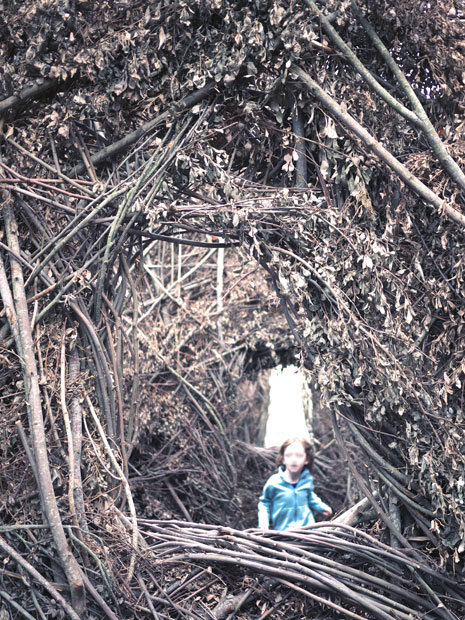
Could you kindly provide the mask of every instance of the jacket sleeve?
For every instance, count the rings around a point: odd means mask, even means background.
[[[268,481],[265,485],[263,489],[262,494],[259,499],[258,506],[258,527],[261,529],[270,529],[271,513],[273,496],[274,488],[272,484]]]
[[[330,506],[324,503],[317,494],[313,491],[313,480],[309,490],[309,505],[311,509],[317,512],[330,511],[332,510]]]

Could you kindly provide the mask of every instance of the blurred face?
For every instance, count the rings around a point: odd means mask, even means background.
[[[294,477],[299,476],[308,461],[303,445],[298,440],[289,445],[285,450],[283,456],[283,463],[285,466],[287,471]]]

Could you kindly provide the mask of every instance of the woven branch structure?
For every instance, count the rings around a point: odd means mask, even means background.
[[[2,71],[0,186],[2,201],[0,244],[0,408],[2,416],[0,526],[2,612],[15,617],[204,618],[420,618],[453,620],[464,616],[462,557],[465,547],[463,377],[465,369],[463,331],[464,269],[463,10],[459,3],[370,2],[368,8],[353,2],[274,1],[60,2],[34,2],[1,15],[6,36],[0,43]],[[336,518],[293,533],[255,530],[256,503],[264,480],[273,471],[275,451],[261,448],[267,400],[267,370],[278,365],[299,364],[310,391],[319,398],[313,413],[316,490],[335,508]]]

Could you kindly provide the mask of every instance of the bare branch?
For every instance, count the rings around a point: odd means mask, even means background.
[[[415,176],[378,141],[348,113],[344,111],[334,98],[324,91],[316,81],[312,79],[310,75],[296,65],[292,65],[292,71],[301,79],[303,83],[333,117],[337,119],[342,125],[360,139],[368,149],[374,153],[379,159],[390,167],[406,185],[426,202],[436,208],[440,214],[444,214],[449,218],[462,226],[465,226],[465,216],[439,197]]]
[[[60,516],[52,483],[43,418],[39,383],[30,322],[27,306],[23,275],[21,266],[15,258],[11,257],[10,261],[13,285],[13,296],[17,314],[19,335],[18,348],[21,352],[24,376],[24,382],[30,420],[34,454],[39,480],[44,513],[50,526],[63,569],[68,579],[74,609],[81,615],[85,613],[86,606],[85,599],[85,593],[80,570],[76,560],[69,549]],[[16,223],[10,204],[6,203],[3,209],[6,230],[9,245],[13,252],[19,255],[20,251]]]
[[[432,149],[445,169],[453,180],[465,191],[465,174],[454,159],[451,157],[424,109],[415,92],[408,81],[405,75],[398,65],[369,22],[364,16],[354,0],[351,3],[352,9],[379,52],[401,86],[409,100],[419,121],[419,125],[422,129]]]
[[[16,107],[27,102],[29,100],[33,98],[38,97],[57,86],[57,81],[46,79],[32,86],[25,88],[16,95],[12,95],[9,97],[0,101],[0,114],[2,114],[13,107]]]

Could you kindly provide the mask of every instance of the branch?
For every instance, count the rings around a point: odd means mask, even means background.
[[[355,526],[358,522],[363,514],[365,512],[372,506],[371,502],[369,498],[365,497],[357,503],[341,514],[331,520],[331,525],[342,525]],[[378,496],[375,492],[374,497]]]
[[[83,212],[81,212],[62,230],[41,249],[35,256],[36,263],[40,257],[48,250],[50,250],[46,256],[37,266],[29,277],[27,283],[28,284],[40,273],[52,258],[82,229],[106,206],[118,197],[126,192],[128,188],[122,188],[111,192],[89,213],[82,219]],[[93,206],[93,202],[86,206],[88,207]]]
[[[366,495],[366,498],[374,509],[380,519],[384,522],[392,536],[396,537],[400,544],[400,548],[409,549],[416,560],[420,561],[420,554],[415,551],[401,532],[396,529],[396,525],[391,520],[389,515],[385,513],[376,500],[375,493],[367,485],[367,483],[349,455],[342,437],[337,421],[336,413],[333,410],[332,415],[333,427],[336,438],[342,454],[349,466],[360,490]]]
[[[295,166],[296,171],[295,178],[295,187],[304,189],[308,187],[307,176],[307,167],[305,134],[304,125],[301,112],[296,102],[293,107],[292,117],[293,131],[295,135],[295,147],[298,157]]]
[[[12,107],[16,107],[30,99],[36,97],[38,97],[58,85],[55,80],[45,80],[41,82],[26,88],[21,91],[16,95],[13,95],[0,101],[0,114],[2,114]]]
[[[4,140],[25,155],[51,172],[62,180],[84,193],[88,195],[90,200],[95,197],[94,192],[90,189],[86,187],[80,182],[74,180],[65,175],[59,170],[33,154],[30,149],[28,150],[15,141],[10,136]]]
[[[62,331],[60,363],[60,401],[68,446],[68,468],[69,476],[68,499],[70,514],[74,524],[79,528],[79,523],[77,515],[74,497],[75,479],[76,464],[75,463],[75,450],[74,441],[70,417],[66,401],[66,384],[65,380],[66,362],[66,321]]]
[[[465,191],[465,174],[448,152],[436,131],[417,96],[404,74],[371,25],[363,15],[354,0],[352,0],[352,9],[378,51],[398,81],[404,91],[410,102],[420,123],[419,124],[431,147],[436,156],[450,176]]]
[[[109,444],[107,438],[96,413],[92,403],[88,395],[86,395],[86,400],[93,419],[111,462],[123,484],[131,516],[133,532],[132,543],[132,552],[127,577],[128,584],[134,575],[134,571],[138,546],[138,531],[136,511],[132,495],[128,481]]]
[[[82,408],[80,399],[78,395],[74,394],[71,398],[70,405],[71,429],[72,433],[74,456],[74,479],[73,494],[75,505],[77,518],[79,527],[84,533],[88,534],[88,527],[85,514],[85,509],[82,485],[81,468],[82,432]],[[73,346],[69,363],[69,381],[72,385],[76,383],[79,377],[80,365],[79,357],[76,346]]]
[[[3,312],[5,315],[16,343],[18,346],[20,342],[19,333],[18,322],[14,305],[13,299],[8,280],[5,267],[2,257],[0,253],[0,296],[3,302]],[[17,352],[21,357],[22,353],[20,347]]]
[[[414,175],[396,158],[385,148],[363,127],[329,95],[303,70],[299,66],[292,64],[291,71],[298,76],[313,95],[318,99],[325,109],[347,129],[358,137],[365,145],[370,150],[382,161],[390,167],[407,186],[426,202],[436,208],[440,214],[445,214],[448,218],[465,227],[465,216],[450,205],[431,190]]]
[[[193,521],[192,517],[188,511],[186,507],[179,497],[174,488],[168,479],[166,479],[165,482],[167,488],[171,495],[173,499],[180,509],[188,521],[192,522]]]
[[[129,417],[127,427],[127,438],[125,444],[129,447],[130,451],[135,447],[137,440],[138,427],[139,397],[139,376],[140,372],[139,353],[139,337],[137,329],[137,325],[139,318],[139,297],[136,285],[130,271],[123,253],[121,256],[121,264],[124,273],[130,286],[133,306],[132,319],[133,317],[133,361],[134,365],[133,370],[131,392]],[[124,429],[122,433],[124,437]]]
[[[96,166],[125,150],[150,131],[168,119],[172,120],[177,114],[199,102],[212,92],[215,86],[215,83],[209,83],[204,87],[187,96],[172,107],[134,131],[112,144],[99,151],[91,157],[91,163]],[[86,171],[85,164],[79,164],[72,169],[69,173],[69,177],[75,177]]]
[[[79,565],[70,551],[61,520],[53,487],[48,457],[39,383],[32,335],[30,318],[28,313],[23,274],[21,264],[11,255],[10,260],[13,295],[18,321],[19,339],[17,343],[23,367],[25,398],[28,405],[28,409],[34,453],[40,485],[43,509],[51,530],[54,542],[70,587],[72,601],[74,609],[81,616],[85,615],[86,604],[85,599],[85,592]],[[20,250],[16,222],[10,205],[7,201],[3,209],[8,245],[15,254],[20,255]]]
[[[245,603],[252,593],[252,589],[250,588],[236,595],[227,595],[220,600],[213,610],[213,615],[216,620],[222,620],[227,617],[233,617]]]
[[[86,311],[81,308],[79,303],[75,301],[71,301],[69,305],[76,315],[83,329],[87,336],[93,351],[93,356],[97,374],[97,382],[100,388],[101,404],[101,408],[105,414],[108,429],[108,433],[112,439],[115,437],[115,431],[116,427],[113,392],[113,381],[110,369],[108,365],[104,347],[94,324],[89,317]]]
[[[224,337],[222,321],[223,320],[224,302],[223,298],[224,292],[224,248],[219,248],[217,255],[216,286],[216,297],[218,316],[217,325],[219,342],[224,346]]]
[[[373,42],[376,48],[398,81],[402,89],[413,107],[413,111],[407,108],[387,91],[364,65],[353,51],[343,40],[331,24],[329,19],[320,11],[314,0],[305,0],[305,2],[318,16],[325,31],[350,63],[372,89],[394,110],[410,122],[421,129],[438,159],[451,178],[463,189],[465,189],[465,174],[448,152],[436,131],[413,89],[404,74],[380,39],[371,25],[365,18],[354,0],[352,0],[352,10]]]
[[[46,580],[43,576],[12,547],[2,538],[0,536],[0,548],[6,555],[11,557],[45,589],[51,594],[52,598],[57,601],[72,620],[82,620],[83,616],[76,613],[58,591],[54,588],[50,582]]]
[[[221,248],[238,247],[241,242],[212,242],[178,238],[173,235],[164,235],[150,232],[148,231],[131,228],[127,231],[134,235],[154,240],[166,241],[176,245],[184,245],[196,247]]]
[[[4,591],[0,591],[0,597],[4,598],[11,606],[19,612],[19,614],[28,620],[35,620],[33,616],[14,600],[8,593]]]
[[[420,125],[420,121],[415,113],[407,108],[389,93],[375,78],[360,60],[349,46],[343,40],[331,24],[329,19],[323,14],[313,0],[305,0],[305,2],[310,9],[316,13],[323,27],[326,32],[346,58],[374,91],[391,107],[409,121],[416,125]]]

